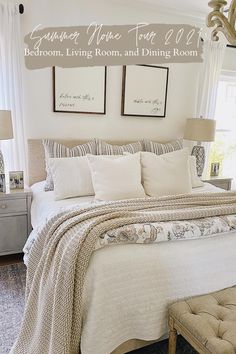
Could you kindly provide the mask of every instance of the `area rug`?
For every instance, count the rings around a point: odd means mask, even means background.
[[[25,280],[26,278],[26,267],[21,263],[10,265],[0,266],[0,354],[8,354],[17,336],[19,329],[24,307]],[[166,340],[132,352],[130,354],[168,354],[168,342]],[[181,336],[178,340],[177,349],[177,354],[197,354]]]
[[[21,321],[24,305],[25,282],[26,274],[26,270],[25,265],[21,263],[10,265],[0,267],[0,354],[8,354],[17,336],[19,329]]]

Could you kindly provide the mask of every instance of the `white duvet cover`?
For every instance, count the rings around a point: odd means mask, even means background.
[[[82,354],[109,354],[122,343],[130,339],[156,340],[167,333],[167,311],[168,305],[176,300],[217,290],[236,284],[236,232],[232,232],[204,239],[164,242],[158,244],[134,245],[118,245],[105,247],[94,252],[90,262],[86,277],[83,296],[83,325],[81,343]],[[73,205],[77,203],[93,202],[93,197],[75,198],[58,202],[53,201],[53,192],[43,192],[43,183],[33,186],[34,198],[32,206],[32,220],[35,228],[45,221],[49,214],[69,205]],[[220,190],[206,183],[203,187],[194,189],[195,192]]]

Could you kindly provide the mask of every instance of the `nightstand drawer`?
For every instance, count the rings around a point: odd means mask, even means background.
[[[220,183],[216,186],[220,188],[221,188],[225,190],[230,190],[231,188],[231,182],[230,182],[225,181]]]
[[[27,210],[26,198],[23,199],[10,199],[0,200],[0,215],[3,214],[13,213],[22,212],[26,212]]]
[[[17,253],[22,252],[25,243],[27,239],[28,234],[27,227],[27,215],[21,215],[19,216],[12,216],[0,217],[0,255],[12,253]]]

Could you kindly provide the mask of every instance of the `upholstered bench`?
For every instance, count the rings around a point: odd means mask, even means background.
[[[194,297],[190,299],[176,303],[170,306],[169,311],[169,354],[176,354],[176,349],[177,333],[181,334],[199,353],[224,354],[236,354],[236,286],[219,291],[201,296]]]

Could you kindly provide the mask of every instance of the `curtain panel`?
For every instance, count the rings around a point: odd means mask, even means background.
[[[23,84],[22,79],[23,51],[20,24],[20,17],[18,5],[12,1],[6,1],[0,0],[0,110],[11,110],[14,135],[14,139],[0,142],[2,151],[5,159],[6,170],[24,170],[26,173],[26,149],[24,129],[23,112]]]
[[[196,117],[201,117],[211,119],[215,119],[215,114],[218,84],[223,64],[225,53],[226,45],[226,41],[219,41],[217,42],[207,38],[204,42],[203,63],[199,78],[198,90],[196,112]],[[207,173],[209,161],[210,145],[209,143],[205,143],[206,160],[203,175],[206,175]]]
[[[215,111],[217,94],[218,84],[223,64],[226,46],[226,43],[218,41],[218,42],[208,39],[204,41],[203,63],[202,68],[199,79],[198,91],[197,104],[196,117],[200,117],[214,119],[215,115]]]

